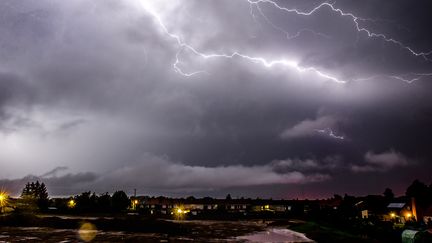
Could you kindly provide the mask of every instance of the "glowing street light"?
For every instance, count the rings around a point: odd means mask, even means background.
[[[410,213],[406,213],[406,217],[409,218],[413,215]]]
[[[3,209],[7,204],[8,197],[9,197],[7,193],[5,192],[0,191],[0,213],[3,213]]]
[[[390,214],[391,218],[395,218],[395,213],[392,213]]]
[[[186,215],[186,214],[190,212],[191,211],[183,208],[177,207],[179,208],[177,208],[173,211],[177,220],[182,220]]]
[[[136,210],[137,208],[138,203],[139,205],[139,201],[135,199],[135,200],[132,201],[132,209]]]
[[[76,204],[75,200],[71,199],[67,202],[69,203],[67,204],[69,208],[75,208]]]

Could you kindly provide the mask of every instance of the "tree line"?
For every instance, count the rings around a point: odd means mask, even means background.
[[[127,209],[131,204],[131,200],[124,191],[116,191],[111,195],[108,193],[99,194],[89,191],[67,198],[62,198],[50,199],[48,193],[46,186],[43,182],[35,181],[37,182],[28,182],[23,189],[21,195],[21,201],[20,208],[27,210],[36,210],[47,211],[50,207],[55,208],[61,211],[88,212],[119,212]],[[406,190],[405,196],[409,198],[415,198],[418,206],[424,208],[432,205],[432,184],[428,185],[416,179]],[[383,194],[383,197],[385,204],[390,202],[396,197],[390,188],[386,188]],[[347,202],[355,200],[355,197],[346,195],[343,197],[335,194],[334,198],[345,199],[341,201]],[[228,193],[228,195],[226,199],[230,201],[231,197]]]
[[[47,211],[51,209],[56,209],[60,211],[81,212],[119,212],[127,209],[130,205],[130,199],[124,191],[115,191],[112,195],[105,193],[98,195],[89,191],[67,198],[60,198],[50,199],[48,193],[46,185],[37,181],[35,182],[28,182],[23,189],[19,201],[16,206],[17,210],[28,211],[34,211],[38,210],[43,211]]]

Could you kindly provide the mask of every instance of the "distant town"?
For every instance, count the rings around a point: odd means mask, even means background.
[[[90,222],[96,219],[105,219],[102,223],[97,221],[90,223],[97,229],[116,229],[124,231],[131,230],[141,232],[143,229],[136,225],[147,225],[151,222],[171,222],[204,220],[225,221],[248,221],[259,220],[281,225],[288,228],[305,234],[309,238],[318,242],[326,242],[330,240],[336,242],[358,242],[409,242],[403,239],[418,239],[410,242],[430,242],[432,231],[432,186],[416,180],[406,190],[406,194],[402,196],[395,196],[390,188],[385,189],[382,195],[354,196],[346,195],[335,195],[331,198],[318,200],[280,200],[253,198],[233,198],[228,194],[226,198],[220,199],[208,197],[200,198],[191,197],[181,198],[155,197],[134,195],[129,197],[124,191],[117,191],[111,195],[107,193],[98,195],[91,192],[84,192],[79,195],[59,198],[55,197],[50,198],[45,184],[39,181],[26,183],[19,198],[9,197],[5,191],[0,193],[0,205],[1,211],[0,226],[27,226],[70,227],[77,223],[71,219],[86,219]],[[128,221],[128,224],[112,226],[114,219]],[[131,227],[130,222],[137,222],[135,226]],[[164,226],[160,227],[157,232],[163,231]],[[167,234],[178,231],[170,229]]]

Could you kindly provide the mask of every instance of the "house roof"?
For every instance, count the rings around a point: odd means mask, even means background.
[[[407,204],[405,203],[391,203],[386,207],[390,208],[394,208],[401,209]]]

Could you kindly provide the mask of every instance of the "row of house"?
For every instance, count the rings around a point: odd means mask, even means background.
[[[197,215],[207,213],[235,213],[240,214],[263,213],[290,214],[307,214],[325,210],[328,212],[336,212],[344,210],[344,200],[336,198],[321,200],[275,200],[253,199],[225,199],[203,198],[196,199],[192,197],[188,198],[177,198],[138,196],[140,197],[131,197],[132,205],[135,210],[157,215],[185,214]],[[389,202],[378,196],[369,196],[362,198],[357,198],[348,206],[348,210],[353,212],[356,217],[365,219],[373,217],[379,220],[386,221],[390,221],[401,224],[411,221],[423,221],[427,224],[432,222],[432,206],[427,209],[417,209],[415,201],[410,198],[399,198]]]
[[[268,200],[236,199],[222,199],[204,198],[196,199],[194,198],[178,199],[162,197],[149,197],[143,196],[141,197],[132,197],[132,206],[137,210],[145,211],[151,214],[157,214],[166,215],[180,213],[188,213],[195,215],[214,212],[237,213],[246,214],[252,212],[262,212],[285,213],[292,211],[294,205],[296,205],[295,201],[281,200]]]

